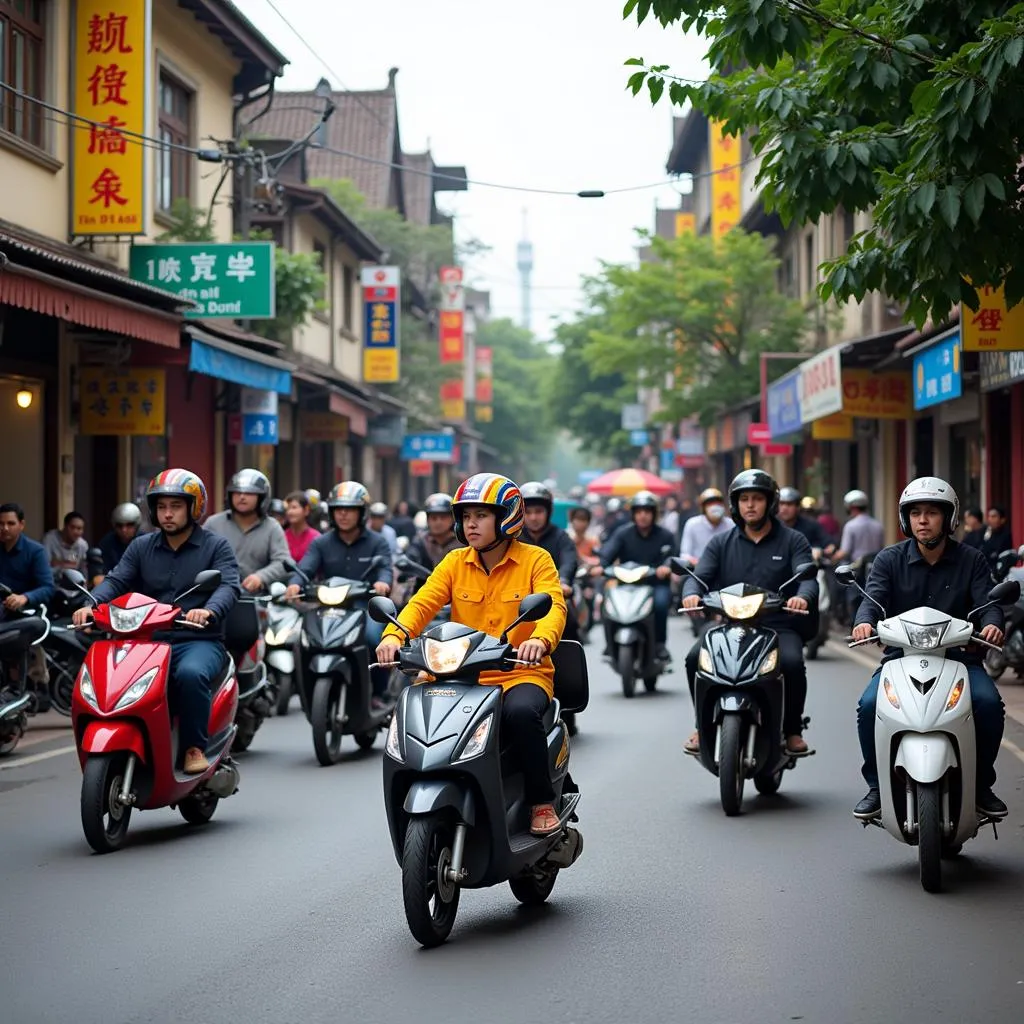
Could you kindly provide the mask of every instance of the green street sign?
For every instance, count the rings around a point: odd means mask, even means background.
[[[274,242],[233,242],[226,243],[170,244],[134,245],[130,252],[130,276],[132,280],[158,288],[197,303],[197,309],[185,313],[186,318],[272,319],[275,315]]]

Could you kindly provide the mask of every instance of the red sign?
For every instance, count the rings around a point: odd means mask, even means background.
[[[464,357],[464,313],[460,311],[441,311],[440,316],[439,333],[440,363],[461,362]]]
[[[703,455],[681,455],[677,454],[674,461],[677,466],[684,469],[694,469],[702,467],[705,463],[705,459]]]
[[[432,475],[434,463],[429,460],[411,460],[408,464],[410,475],[414,477],[428,477]]]
[[[228,444],[237,445],[241,445],[243,436],[242,425],[242,418],[241,414],[229,414],[228,419]]]
[[[773,444],[769,443],[761,446],[761,451],[764,456],[778,456],[787,457],[793,455],[793,446],[786,444]]]
[[[763,446],[769,444],[771,440],[771,432],[770,427],[766,424],[756,423],[752,423],[748,426],[747,433],[747,444],[753,446]]]

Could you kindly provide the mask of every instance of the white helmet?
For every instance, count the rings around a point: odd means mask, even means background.
[[[937,477],[921,477],[910,482],[902,492],[899,502],[899,522],[905,536],[912,537],[908,514],[910,507],[919,504],[932,504],[944,508],[944,533],[951,536],[959,525],[960,505],[957,494],[949,483]],[[937,538],[929,547],[937,546],[943,538]]]
[[[870,504],[869,496],[863,490],[857,489],[846,492],[843,499],[844,505],[847,509],[855,507],[867,510]]]

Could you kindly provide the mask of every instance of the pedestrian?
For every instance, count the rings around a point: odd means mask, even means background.
[[[71,511],[64,518],[62,528],[48,531],[43,538],[43,543],[51,568],[55,570],[72,569],[85,573],[89,546],[84,537],[85,527],[85,518],[80,512]]]
[[[311,503],[307,492],[299,490],[289,493],[284,500],[287,525],[285,533],[292,561],[298,564],[304,557],[310,545],[321,534],[309,524]]]
[[[1011,532],[1005,508],[999,505],[991,505],[986,514],[987,527],[985,531],[981,545],[982,552],[988,560],[990,565],[994,565],[1000,553],[1013,547]]]
[[[403,499],[394,506],[393,514],[389,522],[398,537],[407,537],[410,542],[417,537],[417,529],[415,523],[415,517],[418,510],[414,504]]]

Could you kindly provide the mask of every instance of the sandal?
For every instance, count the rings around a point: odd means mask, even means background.
[[[698,755],[700,751],[699,738],[699,731],[695,731],[686,742],[684,745],[684,752],[688,754]]]
[[[552,834],[561,828],[561,822],[551,803],[536,805],[533,809],[530,830],[531,834],[540,836]]]
[[[801,736],[792,736],[787,738],[785,748],[787,754],[794,756],[804,756],[808,755],[812,752],[808,745]]]

